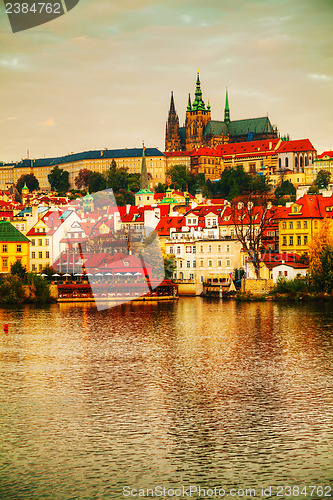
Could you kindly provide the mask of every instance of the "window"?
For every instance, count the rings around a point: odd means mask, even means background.
[[[317,229],[318,227],[318,221],[314,221],[314,228]]]
[[[197,246],[193,245],[192,250],[193,253],[196,253],[196,247]]]
[[[228,259],[226,261],[226,266],[229,267],[231,266],[231,261],[232,260]]]
[[[287,240],[286,236],[283,236],[283,241],[282,245],[285,246],[287,245]]]
[[[34,259],[36,258],[35,255],[37,253],[33,252],[31,254],[31,258]]]
[[[221,245],[218,245],[218,252],[221,252]]]
[[[2,261],[2,266],[3,268],[7,268],[8,266],[8,258],[3,258]]]
[[[213,246],[209,245],[208,250],[208,252],[212,252],[212,247]]]
[[[36,271],[36,265],[34,264],[32,264],[32,271]]]
[[[169,248],[169,253],[172,254],[174,254],[174,248],[172,247]]]
[[[39,264],[39,271],[42,271],[43,269],[43,268],[42,264]]]
[[[204,265],[204,261],[202,260],[200,260],[200,267],[203,267]]]
[[[308,236],[304,236],[304,245],[307,245],[308,243]]]
[[[179,267],[182,268],[183,266],[182,267],[183,262],[181,261],[179,261]]]
[[[293,246],[293,236],[289,236],[289,246]]]
[[[297,236],[297,245],[301,245],[301,236]]]
[[[217,263],[218,267],[222,267],[222,261],[220,260],[219,259]]]
[[[288,271],[284,271],[284,276],[287,277],[288,275]]]
[[[278,274],[280,276],[282,276],[282,271],[279,271]]]
[[[42,252],[38,252],[38,258],[41,259],[42,257]]]
[[[21,244],[17,244],[16,247],[16,251],[17,253],[21,253],[22,251],[22,245]]]
[[[283,222],[283,229],[286,229],[287,225],[287,223],[285,222]]]
[[[306,221],[304,221],[304,229],[307,229],[308,227],[308,222]]]
[[[38,246],[42,246],[42,242],[43,244],[42,240],[43,239],[38,239]]]
[[[48,260],[50,257],[50,252],[48,251],[47,250],[45,256]]]
[[[289,222],[289,228],[292,229],[293,229],[293,222],[291,222],[293,221]]]
[[[177,254],[180,254],[181,253],[181,249],[180,246],[177,246]]]
[[[232,238],[234,238],[234,232],[233,228],[230,232],[231,239]]]
[[[192,266],[190,266],[190,262],[188,259],[186,263],[188,269],[189,268]]]
[[[208,263],[208,267],[212,267],[212,260],[209,260]]]
[[[300,229],[301,227],[301,221],[297,221],[297,228]]]
[[[190,246],[186,246],[185,249],[186,253],[192,253],[192,247]]]
[[[25,223],[21,224],[21,231],[24,231],[25,229],[25,225],[23,224]]]
[[[196,260],[194,260],[193,263],[193,268],[196,268]]]
[[[226,248],[226,252],[230,252],[230,245],[227,245]]]
[[[203,251],[203,245],[200,245],[200,253],[203,253],[204,249]]]
[[[31,242],[32,246],[35,246],[35,239],[32,239]]]
[[[2,247],[2,251],[3,253],[7,253],[8,251],[8,245],[7,244],[3,244]]]
[[[49,246],[50,242],[49,244],[49,240],[47,237],[45,244],[47,245],[45,246]],[[77,236],[78,238],[78,233]]]

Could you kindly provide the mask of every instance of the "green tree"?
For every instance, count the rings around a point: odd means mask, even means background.
[[[31,174],[25,174],[20,177],[17,182],[16,187],[20,194],[22,192],[22,188],[23,188],[25,184],[29,188],[29,192],[32,192],[36,190],[39,190],[39,182],[38,180],[33,173]]]
[[[284,196],[289,195],[293,196],[296,195],[296,189],[292,183],[288,180],[285,180],[276,188],[275,193],[274,193],[276,197],[280,197]]]
[[[115,199],[118,206],[124,206],[128,204],[133,205],[134,205],[135,201],[135,198],[132,192],[124,190],[119,190],[118,193],[115,193]]]
[[[30,302],[44,303],[50,301],[50,287],[47,281],[41,276],[39,276],[35,273],[28,273],[27,278],[28,291],[28,295],[27,300]]]
[[[74,181],[77,188],[80,189],[86,189],[89,185],[89,181],[91,173],[91,171],[86,168],[82,169],[81,169],[78,174]]]
[[[98,172],[91,172],[91,174],[89,178],[89,191],[90,193],[94,193],[106,189],[107,185],[107,183],[106,179],[104,175]]]
[[[48,176],[48,180],[52,190],[53,190],[59,193],[65,193],[69,190],[70,186],[69,179],[69,172],[65,170],[61,169],[57,166],[55,166],[52,170]]]
[[[331,175],[329,171],[327,170],[320,170],[317,174],[315,182],[315,184],[318,188],[319,189],[325,189],[329,186],[328,185],[330,182]]]
[[[21,303],[25,300],[25,295],[22,280],[18,275],[14,274],[8,273],[0,284],[0,302],[3,303],[16,304]]]
[[[118,192],[121,189],[127,189],[128,183],[128,169],[124,167],[117,168],[117,165],[114,159],[113,159],[109,169],[105,174],[107,188],[112,188],[114,193]]]
[[[140,188],[140,177],[141,177],[139,173],[135,173],[133,174],[129,174],[128,177],[127,186],[128,184],[128,190],[132,191],[133,192],[137,192]]]
[[[167,188],[168,187],[164,184],[160,183],[158,183],[158,185],[154,187],[155,194],[156,193],[165,193],[165,192]]]
[[[186,191],[188,188],[189,176],[188,174],[186,165],[174,165],[167,170],[166,174],[171,180],[171,187],[178,190],[182,191]]]
[[[17,260],[16,262],[11,265],[10,272],[12,275],[16,275],[17,276],[24,282],[26,281],[27,271],[27,269],[22,265],[21,261]]]

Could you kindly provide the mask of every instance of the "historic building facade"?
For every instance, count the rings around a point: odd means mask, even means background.
[[[175,106],[173,92],[171,95],[171,102],[166,126],[165,145],[165,151],[175,151],[179,150],[190,151],[203,147],[208,147],[215,148],[217,145],[229,142],[240,142],[267,139],[273,139],[277,137],[277,129],[272,126],[268,117],[264,117],[232,121],[230,118],[230,111],[228,93],[226,90],[226,97],[223,121],[211,120],[211,104],[205,105],[202,96],[200,79],[198,71],[196,83],[195,99],[192,105],[190,94],[189,96],[184,127],[179,127],[179,118]]]

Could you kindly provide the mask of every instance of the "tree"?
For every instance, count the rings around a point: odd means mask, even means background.
[[[109,169],[105,174],[107,188],[112,188],[115,193],[122,189],[127,189],[128,181],[128,169],[124,167],[117,168],[117,165],[114,159],[113,159]]]
[[[85,190],[89,185],[89,181],[91,173],[91,171],[86,168],[82,169],[81,169],[78,174],[74,181],[77,188],[80,189],[84,188]]]
[[[317,174],[315,182],[315,184],[318,188],[319,189],[327,189],[328,185],[330,182],[331,175],[329,171],[327,170],[320,170]]]
[[[24,282],[25,282],[27,274],[27,269],[22,265],[21,261],[17,260],[16,262],[11,265],[10,272],[12,275],[16,275],[17,276]]]
[[[288,180],[285,180],[276,188],[275,193],[274,193],[276,197],[280,197],[288,195],[294,196],[296,193],[296,189],[292,183]]]
[[[154,187],[155,194],[156,193],[165,193],[165,192],[167,188],[168,187],[164,184],[160,183],[158,183],[158,185]]]
[[[263,248],[262,244],[263,236],[268,229],[274,216],[275,209],[270,207],[270,196],[267,194],[258,195],[251,193],[251,194],[240,196],[232,200],[230,209],[231,219],[235,228],[235,236],[242,245],[243,249],[247,254],[254,268],[258,280],[260,277],[260,268],[261,252]]]
[[[141,177],[139,173],[135,173],[133,174],[129,174],[128,177],[127,186],[128,184],[128,190],[132,191],[133,192],[137,192],[140,188],[140,177]]]
[[[90,193],[94,193],[106,189],[107,185],[107,183],[104,175],[98,172],[91,172],[91,174],[89,178],[89,189]]]
[[[188,176],[188,174],[186,165],[174,165],[167,170],[166,174],[171,180],[172,185],[174,189],[179,189],[177,190],[184,191],[188,189],[189,174]]]
[[[70,186],[69,181],[69,172],[65,170],[61,169],[57,166],[55,166],[52,170],[48,176],[48,180],[50,184],[52,190],[53,190],[59,193],[65,193],[69,190]]]
[[[333,225],[331,220],[327,218],[324,218],[321,225],[319,232],[315,234],[309,244],[309,257],[310,265],[309,267],[310,283],[312,287],[315,291],[324,291],[330,293],[333,291]]]
[[[29,188],[29,192],[31,192],[39,189],[39,182],[38,180],[33,173],[31,174],[25,174],[20,177],[17,182],[16,187],[20,194],[22,192],[22,188],[23,188],[25,184]]]
[[[115,197],[115,199],[118,206],[124,206],[128,204],[130,205],[134,205],[135,199],[135,198],[132,192],[124,190],[120,190],[114,195]]]

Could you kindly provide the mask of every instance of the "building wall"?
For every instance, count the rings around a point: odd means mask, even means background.
[[[0,272],[5,273],[9,272],[12,264],[14,264],[17,260],[21,261],[23,267],[26,267],[27,270],[30,270],[30,265],[29,250],[30,242],[6,242],[2,241],[0,244]]]
[[[15,166],[0,165],[0,189],[4,190],[17,183],[18,179],[23,175],[33,173],[38,180],[41,190],[49,190],[50,186],[48,180],[48,176],[52,170],[56,165],[30,167],[14,165]],[[101,157],[97,159],[86,159],[65,163],[58,164],[59,168],[69,172],[69,176],[70,188],[76,188],[75,184],[75,180],[80,170],[86,168],[89,170],[103,173],[109,169],[113,159],[103,157],[103,151],[101,151]],[[154,186],[160,182],[165,183],[166,161],[166,157],[162,156],[147,156],[146,161],[148,174],[151,178],[150,183]],[[141,170],[141,157],[122,157],[115,159],[118,168],[123,167],[127,168],[129,174],[134,173],[140,174]]]

